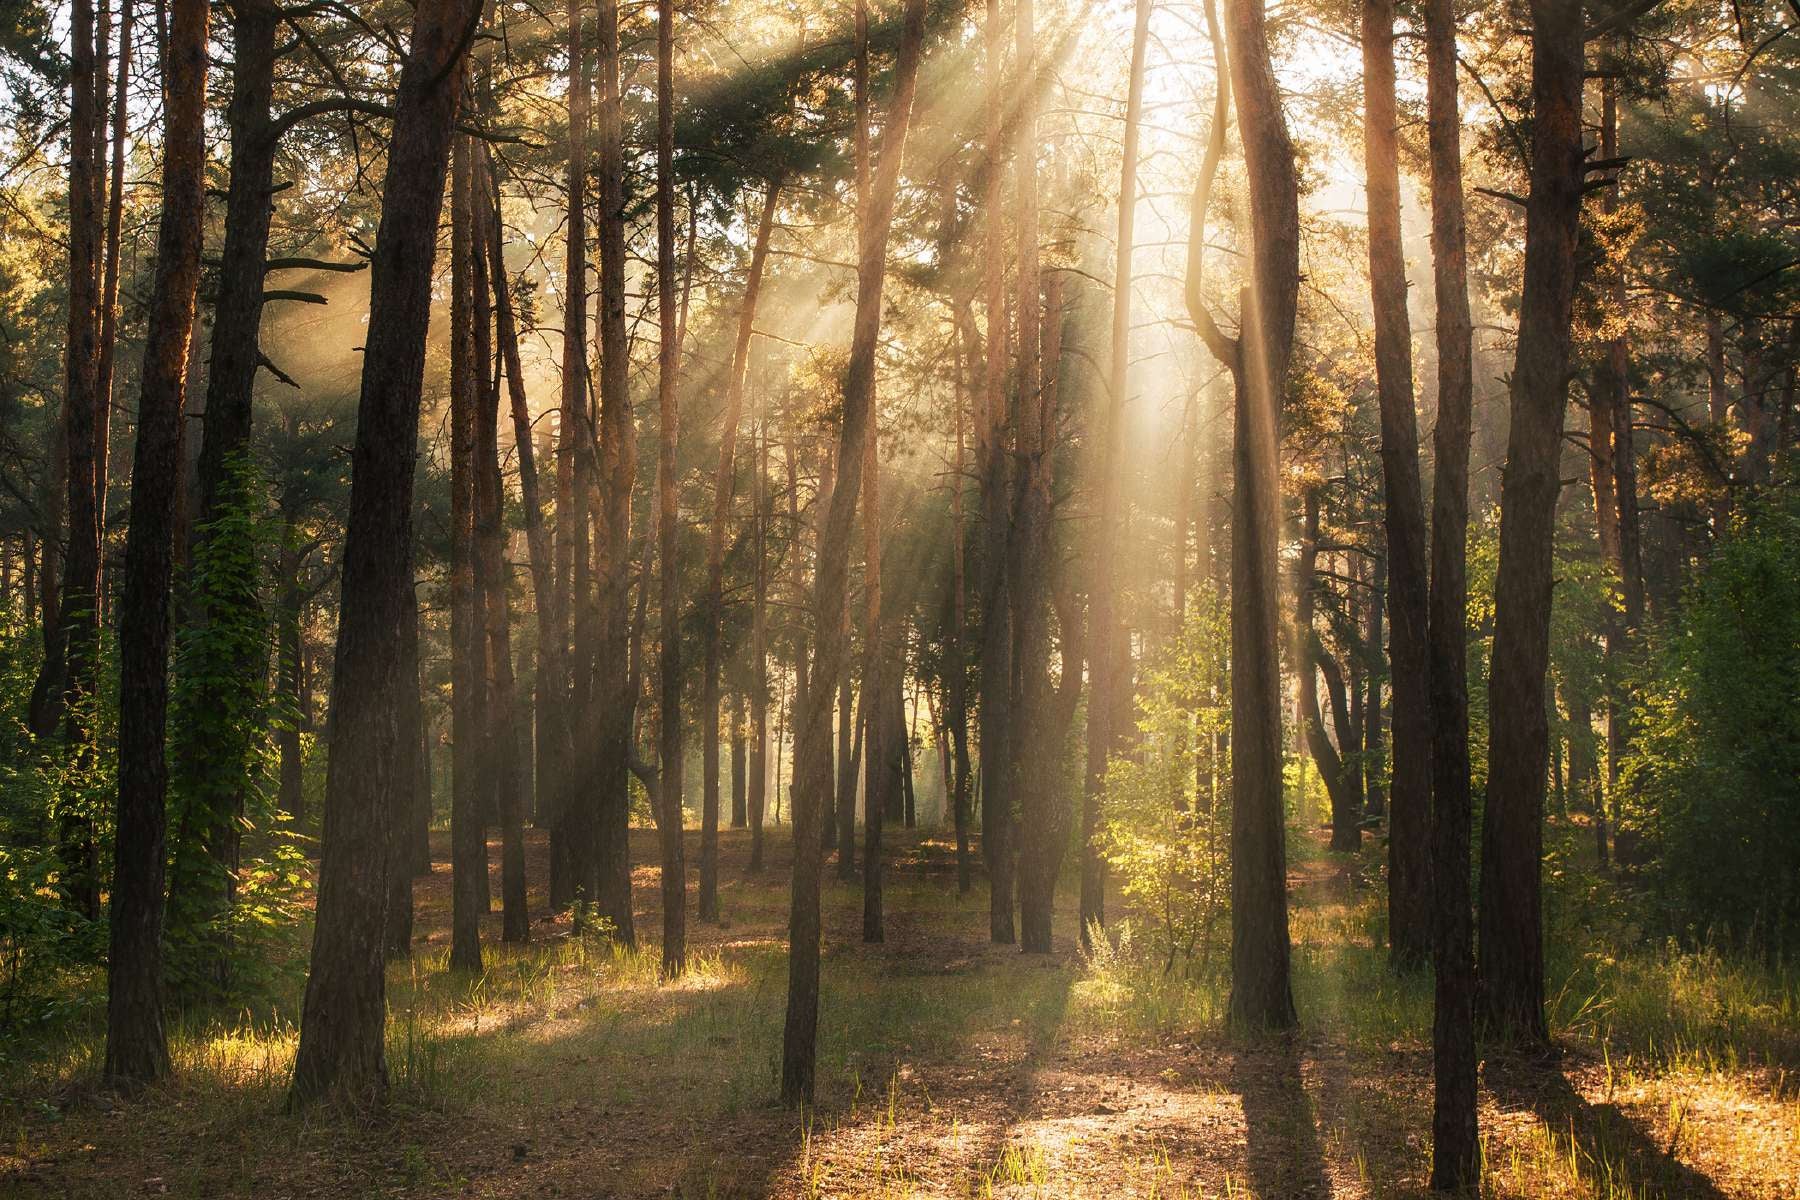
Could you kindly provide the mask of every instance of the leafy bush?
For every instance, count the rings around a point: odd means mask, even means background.
[[[1750,512],[1690,588],[1678,616],[1654,646],[1644,677],[1635,689],[1637,738],[1625,768],[1628,796],[1624,828],[1643,842],[1630,857],[1646,864],[1647,880],[1671,932],[1696,945],[1709,940],[1779,958],[1800,949],[1800,597],[1800,502],[1790,499]]]

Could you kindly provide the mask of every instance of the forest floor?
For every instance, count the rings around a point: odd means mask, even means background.
[[[1429,979],[1394,979],[1376,942],[1374,856],[1330,856],[1310,831],[1293,834],[1295,985],[1303,1029],[1279,1041],[1244,1042],[1222,1028],[1223,983],[1187,980],[1128,948],[1083,961],[1074,948],[1073,897],[1058,915],[1058,954],[1034,957],[988,944],[986,885],[957,896],[952,846],[941,837],[891,832],[885,944],[860,943],[860,887],[828,881],[818,1107],[802,1117],[775,1104],[785,986],[788,830],[770,830],[768,871],[749,875],[747,835],[724,834],[720,926],[688,921],[693,971],[673,986],[657,982],[658,870],[637,869],[638,930],[649,952],[628,955],[572,933],[567,919],[535,921],[530,947],[500,947],[498,914],[488,920],[488,972],[477,980],[445,975],[449,870],[442,856],[419,890],[418,952],[390,978],[392,1102],[378,1114],[285,1116],[281,1104],[294,1046],[293,1007],[182,1022],[174,1037],[175,1080],[134,1101],[95,1090],[93,1041],[73,1043],[0,1092],[0,1197],[492,1197],[1391,1197],[1423,1194],[1430,1132]],[[1649,956],[1638,966],[1590,953],[1554,987],[1559,1055],[1532,1063],[1487,1057],[1481,1103],[1489,1196],[1789,1200],[1800,1196],[1800,1012],[1791,975],[1760,983],[1715,960]],[[653,834],[638,832],[636,862],[654,862]],[[532,834],[533,866],[545,867],[542,835]]]

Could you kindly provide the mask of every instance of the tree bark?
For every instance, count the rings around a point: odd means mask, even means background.
[[[987,184],[983,207],[986,218],[983,268],[987,329],[978,448],[983,507],[982,618],[979,683],[982,851],[989,875],[991,941],[1011,945],[1015,940],[1013,908],[1013,789],[1010,785],[1013,693],[1011,601],[1007,564],[1011,534],[1012,501],[1011,462],[1008,452],[1006,383],[1009,335],[1005,290],[1004,166],[1006,151],[1004,127],[1004,32],[998,0],[987,0],[984,24],[986,92],[985,131]]]
[[[103,482],[97,477],[98,375],[100,320],[99,308],[102,180],[99,158],[100,107],[94,9],[91,0],[75,0],[71,9],[68,317],[64,410],[67,532],[60,585],[57,647],[64,655],[60,672],[46,671],[52,680],[61,681],[64,736],[76,760],[91,758],[91,706],[95,695],[99,641],[99,490]],[[96,853],[90,823],[82,816],[64,816],[59,835],[67,895],[72,906],[90,920],[100,913]]]
[[[600,259],[600,480],[603,529],[600,536],[599,615],[601,660],[613,665],[630,659],[632,616],[630,584],[632,494],[636,472],[636,436],[629,385],[630,361],[625,319],[625,273],[626,269],[623,117],[621,108],[619,7],[616,0],[600,0],[598,31],[600,79],[599,144],[600,212],[598,224]],[[624,945],[635,945],[631,882],[629,761],[639,684],[635,671],[609,671],[613,686],[606,691],[599,727],[598,814],[598,896],[600,913],[613,926],[613,936]]]
[[[876,352],[881,322],[885,253],[924,43],[925,0],[907,0],[880,160],[859,236],[857,297],[831,506],[822,532],[815,588],[816,652],[812,674],[823,682],[842,677],[848,632],[839,619],[846,601],[850,531],[860,489],[863,449],[871,416]],[[819,999],[821,854],[818,821],[833,780],[827,748],[831,725],[832,688],[823,685],[810,689],[800,744],[805,750],[794,810],[795,849],[789,929],[789,969],[781,1093],[784,1104],[809,1106],[813,1101]]]
[[[673,78],[674,0],[658,0],[656,198],[658,309],[660,334],[658,359],[659,437],[660,690],[661,814],[663,921],[662,970],[665,977],[679,976],[685,969],[685,862],[682,829],[682,758],[679,533],[680,520],[677,473],[678,412],[676,388],[679,354],[675,300],[675,252],[673,138],[674,101]]]
[[[1392,0],[1362,0],[1362,41],[1370,269],[1380,421],[1389,581],[1388,595],[1392,704],[1392,770],[1389,801],[1389,960],[1398,969],[1411,969],[1429,960],[1431,941],[1430,874],[1430,720],[1426,648],[1428,613],[1427,536],[1419,472],[1410,329],[1400,213]]]
[[[1470,896],[1472,811],[1467,668],[1467,572],[1468,478],[1472,421],[1472,329],[1468,293],[1454,0],[1428,0],[1424,10],[1432,233],[1438,366],[1428,639],[1431,710],[1434,1013],[1433,1030],[1434,1093],[1432,1189],[1458,1193],[1479,1185],[1480,1149],[1477,1115],[1477,1065],[1473,1021],[1475,982]]]
[[[110,1083],[136,1086],[166,1074],[170,1062],[161,1017],[161,939],[167,780],[165,747],[168,688],[169,592],[173,555],[171,530],[178,473],[182,400],[187,377],[203,243],[208,0],[173,0],[163,61],[164,99],[162,202],[155,274],[144,355],[120,623],[119,779],[108,964],[107,1036],[103,1074]]]
[[[1533,125],[1524,276],[1515,366],[1510,385],[1512,419],[1501,496],[1501,526],[1490,692],[1490,763],[1483,824],[1479,929],[1481,1001],[1484,1018],[1498,1037],[1537,1043],[1546,1041],[1541,889],[1542,826],[1548,734],[1544,687],[1548,658],[1554,524],[1567,393],[1571,315],[1582,184],[1583,5],[1577,0],[1532,0]]]
[[[469,35],[480,12],[474,0],[423,0],[416,12],[411,50],[402,69],[371,284],[371,300],[343,563],[322,855],[314,938],[291,1099],[296,1106],[334,1095],[354,1102],[379,1099],[385,1092],[383,932],[392,822],[388,800],[400,786],[397,775],[412,763],[399,744],[400,636],[411,587],[412,485],[438,223],[419,216],[441,210],[452,127],[462,88]]]

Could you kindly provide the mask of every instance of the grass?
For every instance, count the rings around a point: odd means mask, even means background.
[[[957,897],[942,840],[899,838],[889,878],[887,944],[860,945],[860,890],[829,884],[817,1107],[799,1114],[775,1105],[785,984],[785,866],[746,875],[740,838],[727,834],[722,899],[728,926],[691,925],[690,973],[674,985],[659,980],[655,871],[638,872],[641,950],[625,950],[544,921],[526,948],[489,944],[485,973],[473,978],[447,974],[440,871],[419,887],[422,938],[412,959],[389,970],[391,1103],[380,1113],[281,1115],[296,1039],[298,975],[248,1011],[187,1015],[172,1027],[175,1078],[142,1101],[123,1102],[93,1089],[98,1040],[84,1033],[18,1057],[0,1084],[0,1196],[495,1196],[1238,1197],[1419,1195],[1429,1158],[1429,977],[1393,977],[1380,940],[1378,854],[1332,856],[1307,835],[1294,836],[1294,986],[1303,1028],[1289,1040],[1243,1041],[1222,1028],[1228,981],[1215,967],[1168,973],[1123,924],[1092,958],[1027,956],[986,944],[986,894]],[[1489,1061],[1483,1105],[1486,1194],[1583,1200],[1800,1196],[1800,1098],[1795,1087],[1796,988],[1793,974],[1655,947],[1620,954],[1589,945],[1559,956],[1553,1020],[1565,1054],[1557,1065]],[[1059,932],[1072,943],[1073,911],[1059,912]]]

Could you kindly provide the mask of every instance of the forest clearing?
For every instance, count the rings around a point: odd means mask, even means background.
[[[139,1121],[84,1084],[78,1046],[18,1094],[0,1163],[0,1195],[89,1197],[123,1196],[1034,1197],[1396,1197],[1422,1195],[1429,1165],[1429,993],[1388,975],[1371,929],[1370,861],[1326,851],[1316,830],[1295,832],[1296,1002],[1308,1018],[1291,1038],[1263,1044],[1222,1031],[1217,984],[1192,988],[1119,957],[1021,956],[987,943],[982,900],[947,888],[954,848],[941,837],[906,838],[893,852],[888,940],[862,946],[855,891],[829,889],[819,1104],[799,1116],[772,1102],[778,1080],[784,851],[761,876],[744,873],[749,839],[729,833],[721,844],[732,920],[695,938],[691,971],[679,988],[659,987],[654,960],[617,953],[547,917],[534,944],[495,961],[477,986],[438,972],[447,951],[448,873],[443,857],[418,894],[421,939],[411,965],[394,966],[388,1039],[397,1103],[378,1119],[313,1122],[280,1117],[297,1031],[277,1009],[173,1033],[180,1078]],[[1779,1198],[1800,1195],[1800,1125],[1792,983],[1717,973],[1717,964],[1648,956],[1572,976],[1552,1005],[1558,1057],[1487,1063],[1483,1103],[1485,1193],[1496,1197]],[[657,870],[643,867],[634,885],[654,914]]]

